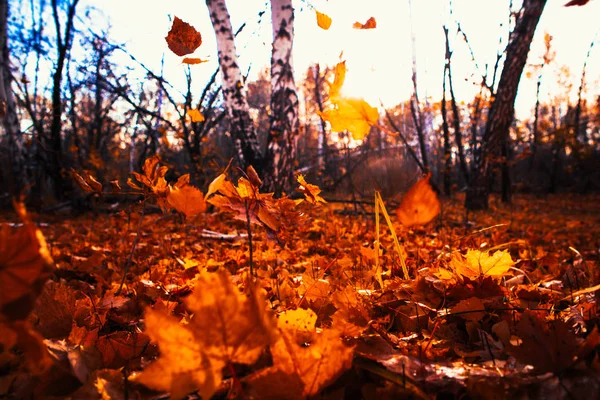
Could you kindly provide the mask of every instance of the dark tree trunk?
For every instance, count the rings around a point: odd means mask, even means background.
[[[524,0],[522,13],[518,19],[506,52],[506,58],[499,83],[496,95],[489,112],[482,144],[475,158],[465,204],[466,208],[470,210],[487,209],[488,205],[489,190],[488,186],[490,175],[492,171],[492,160],[501,154],[503,145],[509,133],[509,129],[514,119],[514,104],[520,79],[525,65],[534,33],[544,8],[546,0]]]
[[[448,30],[444,25],[443,29],[446,36],[446,62],[444,67],[443,82],[442,91],[443,89],[443,94],[441,104],[441,108],[443,136],[444,158],[443,182],[445,195],[448,196],[451,194],[451,149],[449,127],[447,115],[446,85],[446,81],[448,70],[450,54],[448,43]]]

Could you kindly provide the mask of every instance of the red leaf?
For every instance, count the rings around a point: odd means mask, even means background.
[[[184,56],[192,53],[201,45],[202,41],[200,33],[193,27],[175,16],[172,27],[165,39],[166,39],[169,49],[179,56]]]

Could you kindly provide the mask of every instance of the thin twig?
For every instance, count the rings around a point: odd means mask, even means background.
[[[139,241],[141,228],[144,216],[144,214],[146,201],[145,198],[142,204],[142,208],[136,234],[136,237],[132,245],[131,251],[126,264],[121,283],[118,290],[116,291],[115,295],[120,295],[122,289],[128,272],[131,265],[132,259],[136,248]]]

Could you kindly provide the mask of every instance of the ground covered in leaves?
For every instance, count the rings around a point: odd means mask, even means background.
[[[0,398],[52,397],[93,398],[239,398],[514,398],[575,399],[600,397],[599,314],[600,197],[567,195],[540,197],[522,195],[509,206],[492,199],[490,211],[465,214],[460,196],[442,202],[440,215],[423,227],[408,229],[391,215],[400,246],[396,245],[385,221],[380,223],[380,249],[377,255],[374,208],[368,204],[303,204],[293,218],[279,215],[276,236],[269,223],[251,224],[252,255],[249,248],[248,223],[213,207],[187,220],[175,213],[147,212],[142,218],[139,204],[81,215],[30,215],[23,220],[5,213],[0,249]],[[38,245],[39,234],[31,220],[45,236],[52,262],[16,250]]]

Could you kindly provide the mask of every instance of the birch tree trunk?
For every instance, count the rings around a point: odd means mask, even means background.
[[[547,0],[524,0],[523,5],[523,10],[516,23],[511,40],[507,47],[506,56],[496,95],[489,112],[482,144],[475,159],[465,203],[466,208],[470,210],[488,209],[489,186],[490,176],[492,172],[491,160],[501,155],[503,145],[509,136],[509,130],[514,118],[514,104],[520,79],[526,63],[534,33]]]
[[[289,191],[292,186],[298,125],[298,97],[293,72],[292,52],[294,35],[294,11],[291,0],[271,0],[273,40],[271,63],[271,106],[270,127],[265,164],[265,170],[264,177],[266,190],[275,192],[277,196]]]
[[[234,141],[238,162],[243,169],[251,165],[261,174],[263,167],[263,156],[258,141],[253,121],[249,113],[249,107],[243,82],[234,41],[234,35],[225,0],[206,0],[206,3],[217,41],[218,56],[222,82],[222,87],[226,110],[229,117],[231,134]]]
[[[12,77],[10,69],[10,63],[7,33],[8,9],[8,0],[0,0],[0,117],[8,143],[8,156],[7,169],[3,168],[3,180],[8,183],[9,192],[14,196],[18,196],[26,185],[26,178],[24,168],[24,154],[23,143],[16,110],[13,92],[11,87]]]

